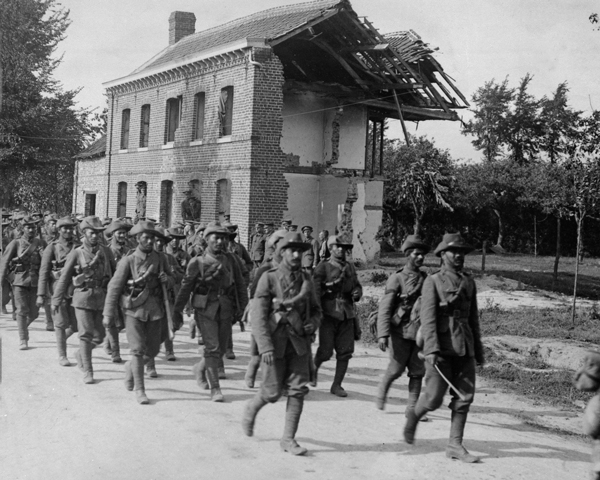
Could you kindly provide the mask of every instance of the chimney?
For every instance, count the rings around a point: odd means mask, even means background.
[[[194,13],[186,12],[176,11],[171,13],[169,20],[169,45],[172,45],[176,43],[184,37],[195,33],[195,28],[196,18]]]

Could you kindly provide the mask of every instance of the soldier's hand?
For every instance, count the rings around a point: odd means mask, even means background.
[[[52,314],[57,315],[59,312],[59,306],[55,305],[53,305],[51,309]]]
[[[41,295],[38,295],[36,299],[36,305],[38,308],[43,306],[45,301],[45,297]]]
[[[306,335],[311,335],[315,332],[315,328],[314,324],[310,323],[306,323],[308,324],[304,324],[303,328]]]
[[[434,366],[437,364],[438,358],[438,354],[434,353],[430,354],[426,354],[425,359],[430,365]]]
[[[352,293],[352,298],[354,302],[358,302],[361,298],[361,293],[359,289],[354,289]]]
[[[262,354],[261,358],[264,363],[269,366],[273,365],[274,361],[274,356],[273,352],[268,352],[263,354]]]
[[[387,337],[383,337],[378,339],[378,345],[381,351],[384,352],[387,350],[388,346],[388,339]]]
[[[103,316],[103,320],[102,322],[104,327],[106,328],[110,328],[113,322],[113,321],[112,317]]]
[[[165,272],[161,272],[158,276],[159,280],[162,284],[167,284],[168,282],[168,277]]]

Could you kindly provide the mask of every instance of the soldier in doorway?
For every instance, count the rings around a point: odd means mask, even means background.
[[[302,226],[302,232],[304,236],[304,240],[310,247],[303,253],[302,262],[302,267],[307,273],[312,273],[313,269],[318,265],[320,259],[319,256],[319,244],[317,240],[312,237],[313,230],[311,226]]]
[[[264,223],[258,222],[255,227],[255,233],[252,234],[250,238],[250,256],[255,268],[258,268],[261,264],[264,258],[266,236],[264,230]]]
[[[193,190],[190,189],[183,192],[186,198],[182,201],[181,206],[182,217],[184,221],[191,220],[196,222],[200,222],[201,218],[201,202],[194,194]]]

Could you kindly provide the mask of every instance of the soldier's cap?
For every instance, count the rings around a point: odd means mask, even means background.
[[[308,243],[304,242],[302,235],[298,232],[287,232],[285,236],[279,241],[276,248],[280,251],[284,249],[289,248],[299,249],[303,251],[310,249],[311,245]]]
[[[9,226],[11,222],[10,221],[6,221],[3,219],[1,223],[2,227],[4,227]]]
[[[75,215],[74,213],[75,218],[80,222],[85,218],[85,215],[80,213],[76,213]]]
[[[183,194],[191,194],[192,192],[192,190],[190,189],[183,191]]]
[[[468,245],[460,233],[448,233],[443,236],[442,242],[435,248],[434,254],[439,257],[441,256],[441,253],[449,249],[458,250],[462,251],[467,254],[474,250],[474,246]]]
[[[161,226],[155,226],[155,230],[160,234],[156,237],[159,238],[164,241],[165,244],[169,243],[174,238],[169,235],[167,230],[166,230]]]
[[[37,211],[32,213],[29,215],[33,217],[35,216],[39,217],[43,217],[43,214],[41,212]]]
[[[165,237],[161,232],[156,229],[155,223],[147,220],[140,220],[129,232],[129,236],[135,236],[138,234],[146,233],[152,235],[156,237]]]
[[[303,233],[306,229],[307,230],[313,231],[313,228],[310,226],[306,225],[302,227],[301,230]]]
[[[219,223],[220,222],[210,222],[206,227],[204,231],[204,238],[207,238],[209,235],[214,234],[220,234],[225,236],[229,236],[230,235],[230,231]]]
[[[419,235],[408,235],[401,247],[401,251],[406,254],[408,250],[417,249],[423,250],[426,254],[428,252],[432,249],[422,241]]]
[[[269,223],[265,223],[264,226],[274,227],[274,223],[272,222],[267,222]]]
[[[186,236],[183,232],[182,228],[180,227],[174,227],[167,230],[167,234],[171,237],[175,239],[181,239],[186,238]]]
[[[0,209],[1,214],[2,218],[9,218],[13,215],[12,214],[8,212],[8,211],[4,209]]]
[[[257,222],[256,221],[255,226],[265,226],[265,223],[261,222]]]
[[[281,221],[281,225],[290,225],[291,227],[292,223],[292,220],[290,219],[285,219]]]
[[[238,228],[238,226],[228,221],[226,221],[221,224],[224,228],[226,228],[231,232],[235,232]]]
[[[38,224],[41,220],[40,218],[34,219],[33,216],[25,216],[21,219],[21,223],[23,226],[28,225],[34,225]]]
[[[272,248],[282,239],[283,239],[288,232],[286,230],[282,229],[278,230],[271,234],[271,235],[267,240],[266,244],[266,248]]]
[[[330,235],[327,241],[327,246],[329,247],[333,245],[337,245],[339,247],[347,248],[352,249],[353,247],[352,239],[345,235]]]
[[[139,181],[135,183],[135,186],[139,186],[144,185],[147,183],[143,181]]]
[[[47,211],[44,211],[44,215],[47,216],[47,215],[51,215],[53,213],[49,210],[45,210]]]
[[[118,219],[111,222],[106,229],[105,233],[110,234],[114,234],[116,231],[121,230],[129,231],[134,227],[131,224],[123,220]]]
[[[53,222],[51,221],[57,222],[59,219],[57,215],[52,213],[51,214],[47,214],[44,218],[46,223]]]
[[[156,224],[157,222],[157,220],[153,218],[149,217],[139,217],[139,220],[142,220],[152,222]]]
[[[78,224],[69,216],[67,216],[60,218],[57,222],[57,228],[66,227],[74,227]]]
[[[198,225],[197,226],[196,230],[199,232],[205,231],[207,227],[207,226],[205,223],[201,222],[194,222]]]
[[[109,217],[105,217],[102,221],[103,225],[106,226],[110,225],[113,220],[113,219]]]
[[[100,219],[96,216],[89,216],[82,219],[79,228],[82,232],[86,229],[91,229],[95,231],[104,231],[106,227],[102,223]]]
[[[19,221],[25,218],[26,214],[23,212],[15,212],[13,215],[13,220]]]

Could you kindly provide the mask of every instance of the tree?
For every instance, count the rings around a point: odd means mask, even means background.
[[[53,75],[62,58],[54,58],[57,46],[64,37],[70,23],[68,10],[60,7],[56,0],[0,0],[0,32],[2,48],[0,52],[0,63],[2,70],[2,109],[0,113],[0,136],[4,141],[0,150],[0,170],[4,178],[11,181],[2,182],[0,193],[14,206],[23,206],[27,208],[40,208],[44,203],[52,201],[56,195],[56,186],[49,185],[48,178],[56,179],[68,186],[65,190],[66,197],[62,198],[60,213],[70,212],[70,203],[73,168],[72,157],[99,133],[101,128],[90,109],[78,109],[75,104],[76,90],[65,91]]]
[[[409,211],[412,222],[412,233],[423,235],[423,220],[428,212],[437,207],[449,211],[453,210],[452,206],[448,203],[447,198],[454,182],[454,178],[452,174],[452,160],[448,151],[439,149],[426,136],[420,137],[411,137],[411,146],[396,141],[392,142],[386,152],[385,165],[387,181],[385,185],[385,202],[384,211],[397,220],[403,212]]]

